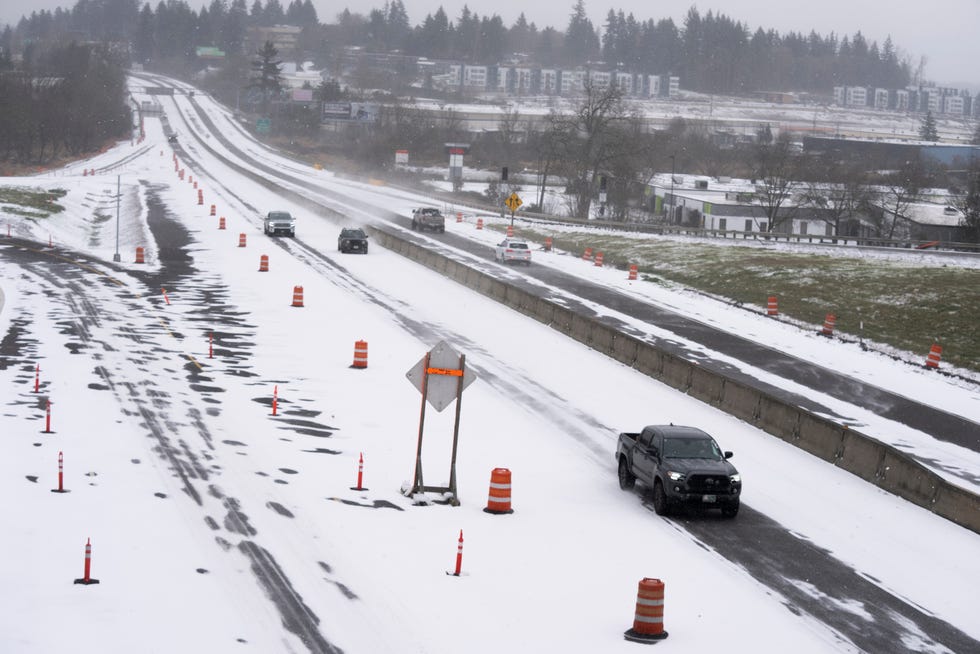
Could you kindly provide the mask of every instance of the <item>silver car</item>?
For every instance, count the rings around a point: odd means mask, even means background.
[[[495,259],[501,263],[520,262],[528,266],[531,264],[531,250],[527,242],[519,239],[509,238],[505,239],[495,247]]]

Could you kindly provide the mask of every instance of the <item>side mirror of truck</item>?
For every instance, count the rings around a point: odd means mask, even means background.
[[[733,456],[733,452],[731,451],[724,451],[724,457],[726,460],[732,458]]]
[[[651,445],[647,449],[648,454],[653,457],[659,459],[660,455],[659,451],[657,447]]]

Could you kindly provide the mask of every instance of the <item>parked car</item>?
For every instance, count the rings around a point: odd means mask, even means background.
[[[413,230],[427,230],[441,233],[445,231],[445,218],[439,209],[432,207],[422,207],[413,209],[411,226]]]
[[[288,211],[269,211],[264,220],[264,233],[267,235],[277,235],[284,234],[290,236],[295,236],[295,220]]]
[[[343,228],[338,238],[338,250],[342,253],[358,252],[367,254],[368,250],[368,236],[361,228]]]
[[[654,510],[661,515],[668,515],[675,506],[692,505],[710,508],[719,508],[725,517],[735,517],[739,510],[742,486],[741,477],[736,468],[728,461],[733,455],[731,451],[723,451],[709,434],[695,427],[670,425],[647,425],[640,433],[621,433],[618,440],[617,457],[619,484],[626,491],[639,480],[652,489]]]
[[[528,266],[531,264],[531,250],[527,242],[519,239],[508,238],[505,239],[495,247],[495,260],[504,263],[514,262],[523,263]]]

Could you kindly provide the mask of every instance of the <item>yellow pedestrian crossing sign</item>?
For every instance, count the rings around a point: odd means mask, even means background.
[[[505,203],[508,208],[512,213],[516,211],[523,203],[520,197],[516,193],[512,193],[505,201]]]

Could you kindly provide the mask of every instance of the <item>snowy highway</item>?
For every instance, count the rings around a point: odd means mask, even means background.
[[[337,254],[336,235],[345,223],[381,225],[407,233],[407,209],[426,199],[349,180],[286,159],[251,140],[228,113],[200,93],[163,99],[167,126],[179,134],[178,161],[203,187],[203,205],[189,182],[178,180],[161,120],[146,118],[146,142],[124,144],[56,174],[2,182],[66,188],[66,210],[43,221],[17,221],[11,239],[0,239],[0,382],[6,390],[0,455],[9,559],[20,563],[0,573],[11,594],[0,620],[0,651],[364,652],[633,651],[621,635],[632,623],[636,584],[643,576],[665,579],[667,639],[657,646],[668,651],[965,652],[980,650],[973,598],[980,573],[979,536],[877,488],[377,246],[366,256]],[[745,482],[744,508],[735,521],[699,513],[664,519],[652,513],[645,493],[618,490],[613,457],[617,433],[657,422],[698,425],[731,451]],[[615,318],[630,327],[805,397],[902,446],[975,492],[980,474],[975,449],[944,441],[867,407],[819,393],[627,315],[488,260],[493,234],[477,234],[470,223],[448,224],[446,238],[417,236],[450,254]],[[440,340],[464,352],[478,379],[463,395],[458,476],[462,506],[414,506],[399,490],[413,472],[420,398],[404,373]],[[980,392],[854,353],[702,298],[653,296],[681,315],[837,366],[852,378],[901,396],[918,398],[969,423],[979,414]],[[426,471],[433,481],[444,481],[453,411],[426,415]],[[484,514],[490,469],[503,466],[514,473],[514,515]],[[271,240],[261,234],[261,213],[284,208],[298,216],[297,238]],[[81,568],[81,545],[91,536],[98,587],[72,585]],[[123,179],[119,264],[112,264],[116,174]],[[50,493],[57,451],[65,451],[70,494]],[[535,266],[568,277],[576,262],[535,253]],[[351,369],[351,345],[361,338],[370,344],[368,369]],[[459,531],[466,533],[462,577],[449,576]],[[351,489],[360,453],[366,461],[366,489]],[[607,272],[587,270],[584,282],[611,286]],[[42,433],[47,398],[54,410],[54,433]],[[207,210],[213,202],[229,224],[222,232]],[[136,246],[147,248],[147,265],[130,263]],[[305,290],[304,307],[289,306],[296,285]],[[270,255],[270,272],[257,273],[259,253]],[[619,290],[636,303],[645,295],[625,287]]]

